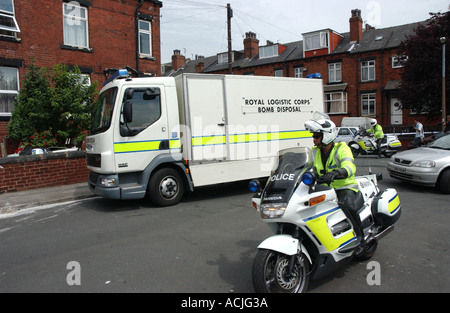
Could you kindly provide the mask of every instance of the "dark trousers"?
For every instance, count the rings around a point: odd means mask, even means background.
[[[356,234],[357,232],[358,237],[362,238],[362,223],[359,216],[358,211],[363,205],[364,201],[362,195],[360,191],[356,192],[350,189],[345,189],[341,190],[335,190],[338,198],[338,202],[340,206],[343,210],[346,215],[350,220],[354,226]]]
[[[423,143],[423,138],[419,137],[416,137],[414,140],[414,145],[413,143],[414,148],[421,147]]]
[[[381,149],[381,145],[382,141],[383,138],[378,138],[380,139],[376,139],[376,141],[378,152],[378,156],[381,157],[381,151],[382,153]]]

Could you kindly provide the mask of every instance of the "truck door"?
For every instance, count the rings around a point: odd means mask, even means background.
[[[147,165],[158,155],[170,149],[170,145],[168,131],[167,112],[163,86],[137,87],[125,86],[122,95],[122,105],[119,118],[119,128],[115,130],[114,144],[115,164],[117,172],[138,172],[144,170]]]
[[[192,160],[205,160],[210,161],[226,159],[227,151],[226,120],[224,110],[223,80],[220,78],[215,79],[210,77],[208,79],[204,79],[197,77],[191,77],[187,79],[190,126],[192,137]]]

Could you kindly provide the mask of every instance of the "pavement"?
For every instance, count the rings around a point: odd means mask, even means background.
[[[19,210],[57,203],[83,199],[97,196],[89,190],[88,182],[74,184],[57,186],[53,187],[48,187],[23,191],[0,194],[0,214],[9,213],[13,213]]]

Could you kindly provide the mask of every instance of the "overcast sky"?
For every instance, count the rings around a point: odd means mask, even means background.
[[[160,0],[164,3],[161,12],[161,53],[162,63],[171,62],[172,51],[177,49],[188,58],[195,58],[195,55],[211,56],[228,50],[227,35],[227,13],[226,6],[229,2],[234,12],[231,25],[232,33],[232,50],[243,50],[243,40],[246,32],[251,31],[256,33],[261,45],[265,44],[268,39],[273,42],[286,43],[302,40],[302,33],[329,28],[340,33],[349,32],[349,20],[352,9],[360,9],[363,21],[377,28],[383,28],[411,23],[425,20],[429,18],[429,12],[444,12],[448,11],[450,0],[347,0],[343,1],[329,0],[220,0]]]

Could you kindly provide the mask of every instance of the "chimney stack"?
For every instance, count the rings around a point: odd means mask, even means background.
[[[246,35],[245,33],[246,37],[244,40],[244,56],[249,59],[253,57],[258,54],[259,50],[259,41],[256,37],[256,34],[252,32],[247,32]]]
[[[363,36],[363,26],[362,28],[363,22],[361,16],[361,10],[357,9],[351,11],[352,16],[349,20],[350,24],[350,41],[358,43],[362,38]]]
[[[185,56],[181,55],[180,50],[174,50],[174,54],[172,56],[172,69],[175,71],[182,67],[184,65],[186,61]]]
[[[196,71],[196,73],[201,73],[204,69],[204,62],[200,62],[195,65]]]

